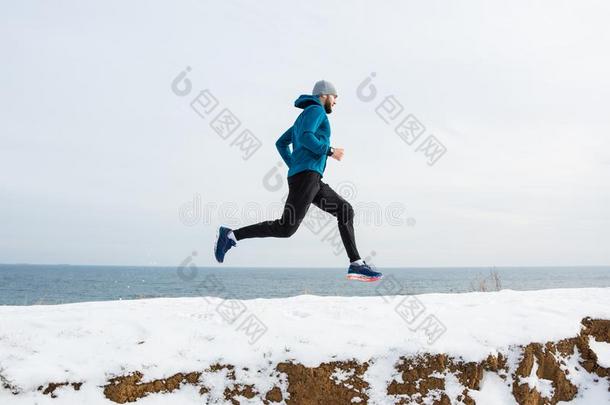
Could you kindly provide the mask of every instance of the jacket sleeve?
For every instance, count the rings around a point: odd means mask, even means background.
[[[328,152],[329,146],[324,142],[319,140],[315,135],[315,133],[320,125],[322,123],[326,116],[322,107],[313,107],[305,110],[303,118],[301,139],[300,140],[304,147],[317,155],[324,155]]]
[[[283,133],[275,143],[277,149],[282,158],[288,167],[290,168],[291,164],[291,157],[292,153],[289,147],[293,140],[293,127],[291,127]]]

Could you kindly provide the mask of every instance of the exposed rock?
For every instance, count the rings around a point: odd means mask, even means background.
[[[548,343],[544,346],[538,343],[532,343],[525,347],[523,351],[523,355],[516,372],[513,381],[513,394],[515,398],[520,405],[546,405],[555,404],[560,401],[571,401],[576,395],[577,391],[577,387],[570,383],[565,373],[561,368],[555,357],[557,354],[556,345],[552,343]],[[543,397],[541,393],[532,388],[526,383],[521,383],[521,378],[527,378],[531,374],[536,362],[536,377],[550,381],[553,388],[553,394],[551,398]]]
[[[483,364],[468,363],[450,358],[444,354],[432,355],[427,354],[409,358],[402,357],[395,368],[402,373],[402,384],[394,381],[389,384],[387,394],[399,397],[401,403],[422,403],[428,399],[433,399],[435,404],[441,405],[450,404],[450,398],[442,392],[446,389],[445,380],[449,374],[455,377],[464,388],[459,400],[466,404],[474,404],[474,400],[467,394],[470,389],[478,390],[483,371]]]
[[[286,404],[305,405],[312,405],[325,404],[329,405],[350,404],[355,400],[365,404],[368,399],[367,390],[369,386],[367,382],[363,380],[362,375],[367,371],[368,363],[361,364],[354,361],[338,362],[323,363],[317,367],[310,368],[300,364],[288,363],[281,363],[277,365],[277,370],[287,375],[289,383],[288,388],[290,398],[286,400]]]
[[[165,379],[160,379],[144,383],[140,382],[143,377],[142,373],[138,371],[129,375],[112,378],[104,388],[104,396],[114,402],[120,403],[133,402],[151,393],[164,392],[171,392],[179,388],[183,383],[196,384],[201,374],[197,372],[193,372],[186,374],[178,373]]]
[[[3,389],[5,389],[9,391],[14,395],[18,395],[21,391],[17,386],[12,383],[3,375],[2,374],[3,369],[1,367],[0,369],[0,387],[1,385]]]
[[[38,387],[38,391],[42,391],[43,395],[50,395],[52,398],[56,398],[56,395],[54,393],[55,389],[62,386],[66,386],[68,385],[72,386],[75,391],[79,391],[82,384],[82,382],[76,383],[62,382],[64,383],[49,383],[45,389],[42,385]]]
[[[584,318],[580,335],[555,342],[533,342],[525,346],[516,346],[509,349],[513,363],[509,364],[509,353],[491,354],[482,362],[468,362],[442,354],[425,354],[401,357],[394,366],[400,377],[388,383],[386,395],[401,404],[413,404],[432,403],[436,405],[476,405],[472,393],[480,389],[484,373],[489,372],[495,373],[503,379],[520,405],[554,405],[561,401],[569,402],[577,396],[578,388],[570,381],[566,361],[572,356],[577,356],[583,371],[610,380],[610,369],[599,366],[597,356],[589,346],[589,339],[610,343],[610,321]],[[323,363],[316,367],[308,367],[294,362],[284,362],[265,370],[240,369],[240,381],[236,380],[236,365],[224,364],[215,364],[202,371],[190,371],[151,381],[143,381],[144,375],[139,371],[111,378],[103,388],[104,396],[115,403],[134,402],[150,393],[171,392],[186,384],[198,387],[201,395],[208,398],[213,388],[233,404],[239,404],[241,400],[258,398],[265,404],[280,403],[304,405],[367,404],[369,399],[369,384],[364,377],[370,363],[361,363],[352,360]],[[74,390],[79,390],[82,382],[52,382],[37,388],[45,395],[56,397],[55,390],[59,387],[71,385]],[[247,379],[252,375],[261,378],[271,378],[279,384],[266,392],[261,392]],[[206,387],[207,376],[211,373],[223,373],[224,387]],[[21,391],[0,373],[0,387],[18,395]],[[447,391],[449,380],[454,388],[452,392]],[[543,389],[539,392],[536,384],[542,384]],[[533,386],[527,381],[534,381]]]
[[[273,387],[265,396],[265,400],[269,402],[281,402],[283,399],[282,390],[278,387]]]
[[[253,385],[242,385],[238,384],[233,386],[233,388],[226,387],[224,393],[225,399],[229,400],[235,405],[239,405],[240,402],[234,397],[242,396],[246,398],[251,399],[257,396],[258,392],[254,389]]]

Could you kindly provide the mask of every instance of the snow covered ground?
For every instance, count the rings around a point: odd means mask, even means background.
[[[445,360],[433,357],[442,353],[455,362],[483,364],[490,355],[502,354],[506,365],[500,371],[481,366],[474,388],[466,389],[458,374],[444,372],[444,365],[428,377],[433,385],[443,380],[444,389],[432,389],[418,399],[431,404],[443,394],[454,403],[462,403],[464,392],[478,404],[517,404],[511,383],[524,354],[521,347],[533,342],[546,343],[579,336],[583,329],[582,318],[610,320],[610,288],[549,290],[522,292],[506,290],[492,293],[434,294],[410,296],[340,297],[301,296],[283,299],[225,300],[214,298],[168,298],[55,305],[0,307],[0,404],[113,404],[107,396],[111,379],[141,372],[141,383],[156,380],[164,381],[179,373],[198,373],[168,392],[156,390],[139,396],[136,403],[148,405],[170,403],[190,404],[219,403],[256,403],[297,402],[296,379],[301,371],[316,367],[328,388],[328,403],[343,403],[330,397],[336,385],[349,392],[347,403],[387,403],[416,398],[405,393],[390,395],[388,388],[408,391],[407,374],[396,367],[404,358],[426,355],[430,363]],[[582,335],[597,358],[598,375],[583,369],[581,353],[556,357],[561,370],[568,370],[566,379],[579,390],[569,404],[610,404],[608,377],[604,376],[610,364],[610,339]],[[558,387],[537,372],[543,358],[536,354],[534,363],[518,381],[539,393],[543,401],[550,401]],[[44,394],[50,383],[80,384],[60,386]]]

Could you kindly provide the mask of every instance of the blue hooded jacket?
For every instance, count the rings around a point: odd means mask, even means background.
[[[295,107],[303,109],[292,126],[276,141],[276,146],[282,158],[289,168],[288,177],[306,170],[313,170],[323,175],[326,165],[327,156],[330,146],[330,125],[325,110],[317,96],[307,95],[300,95],[294,103]],[[292,151],[288,147],[292,143]]]

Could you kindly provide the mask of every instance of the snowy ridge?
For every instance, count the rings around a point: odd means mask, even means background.
[[[131,401],[138,404],[267,403],[391,403],[536,404],[540,403],[601,404],[609,402],[610,288],[455,294],[433,294],[414,296],[352,297],[301,296],[283,299],[227,300],[216,298],[169,298],[20,307],[0,307],[0,404],[110,404]]]

